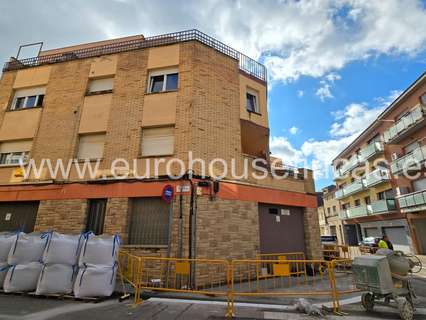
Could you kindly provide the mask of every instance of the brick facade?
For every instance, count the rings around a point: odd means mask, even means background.
[[[232,58],[196,41],[179,43],[179,87],[176,93],[176,112],[175,131],[174,155],[185,162],[188,162],[188,151],[193,151],[193,158],[200,158],[207,162],[220,157],[229,163],[235,158],[237,173],[241,172],[243,163],[247,156],[242,153],[241,138],[241,95],[240,76],[251,78],[239,71],[239,62]],[[38,162],[43,158],[68,160],[75,159],[79,141],[79,125],[85,100],[90,70],[95,58],[87,58],[52,64],[40,121],[30,155]],[[108,169],[115,158],[141,161],[141,141],[144,110],[147,106],[146,97],[154,95],[161,96],[162,93],[147,93],[149,54],[150,48],[117,53],[117,59],[112,96],[107,124],[101,169]],[[210,196],[206,194],[198,197],[195,210],[196,220],[196,257],[214,259],[255,258],[260,248],[258,201],[255,191],[251,190],[252,200],[246,200],[236,190],[237,200]],[[118,191],[127,190],[106,196],[101,191],[108,189],[110,183],[97,185],[98,181],[90,181],[96,185],[92,194],[77,193],[79,199],[52,200],[32,197],[32,200],[41,200],[36,222],[36,230],[54,229],[59,232],[78,233],[85,230],[88,198],[108,198],[105,216],[104,233],[120,233],[124,244],[128,244],[129,218],[129,198],[140,196],[131,188],[132,182],[126,182],[127,186],[117,186]],[[134,246],[128,247],[133,253],[157,256],[179,256],[180,224],[182,227],[182,257],[189,256],[189,197],[186,193],[182,198],[182,218],[180,222],[180,202],[178,194],[172,202],[173,210],[170,247],[152,247]],[[312,173],[305,180],[289,177],[281,180],[267,179],[260,181],[251,178],[241,182],[247,185],[265,187],[257,189],[285,190],[291,193],[273,199],[275,204],[290,205],[292,196],[298,198],[314,193]],[[317,257],[319,253],[319,228],[315,208],[306,208],[304,218],[307,253],[309,257]],[[3,73],[0,89],[0,104],[9,105],[16,70]],[[11,169],[0,168],[0,182],[9,181]],[[214,174],[221,174],[222,167],[217,163]],[[201,173],[199,166],[194,166],[195,174]],[[0,123],[6,111],[2,109],[0,113]],[[309,204],[298,203],[301,208]],[[66,184],[77,181],[60,181]],[[145,196],[154,196],[148,191]]]

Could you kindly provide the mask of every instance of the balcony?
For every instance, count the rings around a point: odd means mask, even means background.
[[[405,171],[406,172],[416,170],[420,170],[420,164],[426,160],[426,145],[415,149],[410,153],[403,156],[395,160],[391,164],[391,173],[395,175]]]
[[[356,181],[344,187],[335,192],[337,193],[335,194],[337,199],[341,199],[347,197],[352,194],[362,191],[364,188],[365,190],[365,179],[360,180]]]
[[[383,153],[384,149],[383,143],[381,142],[373,142],[375,143],[371,143],[367,146],[361,149],[359,158],[360,160],[358,161],[365,161],[376,155]]]
[[[390,178],[389,171],[386,169],[379,168],[366,175],[365,182],[365,184],[367,188],[372,187],[381,183],[388,182]]]
[[[411,193],[399,196],[397,199],[402,213],[419,211],[424,210],[426,209],[426,190],[420,190],[422,191],[418,191]]]
[[[391,212],[396,210],[396,204],[394,199],[386,199],[384,200],[380,200],[370,203],[372,204],[345,209],[340,212],[340,219],[350,219],[379,214]]]
[[[374,142],[365,147],[361,149],[359,155],[355,155],[348,161],[338,169],[334,168],[334,177],[336,181],[343,178],[345,174],[363,163],[372,157],[379,154],[383,153],[384,149],[383,143],[379,142]]]
[[[420,105],[415,106],[408,114],[404,116],[400,119],[392,126],[384,132],[384,139],[385,143],[392,143],[394,144],[399,142],[413,131],[418,129],[418,127],[423,126],[425,121],[424,113],[426,109]]]

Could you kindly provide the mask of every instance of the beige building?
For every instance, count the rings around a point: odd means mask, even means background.
[[[320,227],[320,231],[322,236],[328,236],[332,235],[337,237],[337,244],[341,245],[345,245],[344,228],[342,221],[339,216],[340,207],[339,200],[335,198],[336,185],[331,185],[322,189],[321,193],[319,195],[321,199],[321,204],[318,208],[319,219]]]
[[[125,246],[143,254],[160,256],[210,258],[253,258],[259,253],[295,251],[304,251],[311,258],[319,257],[319,229],[312,171],[300,169],[296,172],[285,166],[286,162],[270,165],[266,70],[264,66],[218,41],[196,30],[146,38],[137,36],[42,51],[39,56],[28,59],[12,59],[5,65],[0,83],[0,231],[22,228],[26,231],[54,229],[60,232],[78,233],[89,230],[99,233],[119,233]],[[181,164],[190,169],[190,157],[210,163],[215,177],[223,172],[223,163],[212,161],[218,157],[229,163],[234,162],[238,173],[243,172],[245,162],[258,158],[264,160],[261,166],[249,169],[249,176],[235,179],[229,171],[219,179],[203,174],[203,165],[196,161],[189,173],[178,179],[171,179],[167,169],[177,175],[181,170]],[[65,177],[53,175],[48,166],[36,171],[46,159],[54,163],[59,160],[71,165]],[[83,175],[76,164],[96,164],[93,175],[87,170]],[[161,159],[168,163],[161,163],[156,173],[152,163]],[[265,172],[265,179],[256,179],[252,174]],[[274,178],[271,172],[276,172],[281,178]]]

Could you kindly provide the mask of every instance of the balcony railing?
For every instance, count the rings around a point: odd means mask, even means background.
[[[365,183],[367,188],[377,185],[381,183],[389,181],[390,177],[389,171],[386,169],[379,168],[366,175],[365,179]]]
[[[419,105],[414,108],[406,115],[400,119],[392,126],[384,132],[384,139],[385,143],[395,143],[402,139],[409,130],[409,129],[413,127],[424,119],[424,107]]]
[[[418,191],[411,193],[399,196],[397,199],[401,210],[401,212],[412,212],[424,210],[426,209],[426,190],[420,190],[422,191]]]
[[[335,193],[337,199],[341,199],[346,197],[352,194],[356,193],[365,189],[365,179],[361,179],[363,180],[359,180],[355,181],[352,183],[343,187],[343,188],[336,191],[336,195]]]
[[[384,143],[376,141],[378,142],[371,143],[367,146],[361,149],[359,159],[361,161],[365,161],[372,157],[373,156],[378,154],[383,153],[384,149],[383,144]]]
[[[338,169],[334,168],[334,175],[336,180],[343,178],[346,173],[360,165],[367,160],[374,156],[378,154],[383,153],[384,148],[382,142],[374,142],[365,147],[361,149],[359,155],[355,155],[348,161]]]
[[[394,199],[386,199],[384,200],[380,200],[373,202],[370,204],[346,209],[341,211],[339,215],[341,219],[349,219],[361,217],[378,214],[381,214],[394,211],[396,210],[396,204]]]
[[[426,159],[426,145],[415,149],[410,153],[403,156],[395,160],[391,164],[391,170],[392,174],[397,174],[406,171],[419,170],[421,165]]]
[[[102,55],[119,53],[129,51],[178,43],[195,40],[208,46],[226,55],[239,61],[239,68],[250,75],[263,81],[267,81],[267,72],[265,66],[250,58],[236,50],[213,38],[195,29],[149,37],[142,39],[130,40],[83,49],[76,50],[18,60],[15,59],[5,63],[3,71],[7,71],[21,69],[43,65],[93,57]]]

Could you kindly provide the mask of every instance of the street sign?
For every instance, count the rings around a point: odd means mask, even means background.
[[[174,193],[174,189],[172,185],[165,185],[162,192],[162,196],[163,200],[167,202],[167,203],[171,203],[172,199],[173,201]]]

